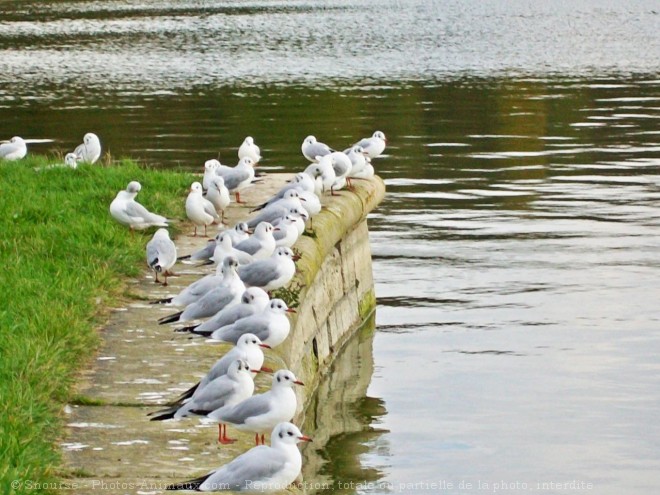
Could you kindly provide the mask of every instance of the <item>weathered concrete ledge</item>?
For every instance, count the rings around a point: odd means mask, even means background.
[[[158,317],[177,311],[176,307],[152,305],[147,301],[175,294],[210,270],[193,264],[176,264],[175,269],[179,276],[170,278],[170,286],[166,288],[153,284],[153,276],[146,271],[143,278],[131,282],[132,301],[113,312],[109,322],[101,331],[103,342],[94,368],[86,372],[79,383],[79,399],[67,410],[68,436],[62,441],[68,480],[78,493],[97,493],[98,488],[107,493],[161,493],[168,483],[201,474],[227,462],[253,445],[253,436],[232,432],[239,441],[231,446],[218,446],[215,425],[201,424],[195,419],[172,422],[149,422],[146,414],[172,399],[195,383],[230,346],[174,333],[171,326],[156,324]],[[375,302],[366,216],[384,198],[385,186],[378,177],[371,180],[357,180],[353,191],[342,191],[336,196],[323,198],[324,208],[294,247],[303,256],[297,263],[297,274],[288,288],[287,297],[298,301],[297,314],[292,318],[292,332],[283,344],[266,355],[266,363],[273,368],[288,367],[307,385],[297,389],[300,407],[295,423],[303,424],[306,410],[323,375],[329,371],[335,355],[375,309]],[[249,210],[266,199],[290,178],[291,174],[269,174],[264,182],[249,189],[241,195],[248,205],[230,205],[226,221],[231,225],[250,216]],[[182,225],[183,234],[174,239],[180,254],[192,252],[206,243],[205,239],[188,237],[188,226]],[[270,376],[260,376],[256,379],[257,393],[270,387]]]

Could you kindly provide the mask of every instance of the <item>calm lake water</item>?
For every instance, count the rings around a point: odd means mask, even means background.
[[[51,138],[53,143],[31,145],[32,152],[70,151],[88,130],[96,132],[113,156],[133,156],[155,166],[201,170],[204,160],[218,156],[230,164],[243,137],[251,134],[262,148],[265,170],[300,170],[306,165],[299,146],[308,133],[340,149],[379,128],[388,136],[387,154],[374,163],[389,188],[386,200],[369,220],[378,303],[375,334],[361,335],[356,359],[340,361],[360,374],[356,390],[328,392],[346,397],[345,408],[337,412],[338,429],[316,432],[327,443],[308,455],[307,482],[321,481],[341,493],[541,493],[655,494],[660,484],[660,335],[660,5],[655,1],[358,1],[284,1],[0,2],[0,137]]]

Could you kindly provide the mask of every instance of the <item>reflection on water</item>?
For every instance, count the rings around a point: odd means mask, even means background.
[[[360,461],[376,449],[385,455],[388,447],[382,436],[386,431],[377,425],[386,412],[383,400],[366,394],[374,369],[372,349],[375,326],[375,314],[373,314],[359,331],[338,354],[331,368],[324,378],[306,412],[303,431],[314,432],[314,442],[304,451],[303,476],[308,485],[307,493],[355,493],[355,487],[372,485],[378,487],[383,474],[379,466],[366,466]]]
[[[71,150],[88,130],[96,132],[112,155],[137,157],[153,165],[199,170],[206,159],[217,156],[230,165],[244,136],[253,135],[262,149],[264,170],[298,170],[306,166],[299,145],[309,133],[339,149],[380,128],[388,137],[387,155],[374,163],[389,187],[386,199],[369,221],[379,304],[372,362],[370,337],[344,351],[350,364],[337,365],[306,424],[323,447],[306,448],[305,481],[372,480],[386,485],[345,491],[408,491],[407,483],[451,482],[445,493],[466,493],[459,484],[499,484],[519,482],[538,492],[545,482],[589,481],[597,494],[655,494],[660,485],[657,414],[660,407],[659,324],[660,129],[658,10],[655,0],[556,2],[373,0],[214,2],[144,0],[140,2],[5,2],[0,28],[0,137],[54,138],[54,144],[31,144],[31,151]],[[338,409],[323,409],[326,396],[345,398]]]

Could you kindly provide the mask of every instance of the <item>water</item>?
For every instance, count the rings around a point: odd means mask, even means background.
[[[317,435],[327,441],[311,457],[305,480],[329,482],[336,492],[355,493],[438,491],[445,493],[655,493],[660,485],[657,412],[660,406],[658,307],[660,199],[660,70],[660,13],[656,2],[411,1],[310,1],[254,2],[26,2],[3,4],[0,16],[0,137],[54,138],[54,144],[32,144],[32,151],[71,150],[88,130],[97,132],[113,156],[131,155],[155,166],[200,169],[205,159],[219,155],[230,164],[243,137],[252,134],[263,149],[265,170],[299,170],[306,164],[298,149],[308,133],[340,149],[379,128],[389,136],[387,155],[374,164],[389,186],[386,200],[370,220],[378,306],[372,349],[360,344],[369,363],[355,371],[373,375],[363,397],[347,394],[352,405],[340,413],[344,434],[326,426]]]

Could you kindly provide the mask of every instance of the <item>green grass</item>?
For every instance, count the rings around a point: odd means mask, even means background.
[[[123,189],[130,180],[138,180],[143,186],[137,199],[149,209],[173,219],[183,219],[185,197],[194,175],[180,171],[161,171],[147,168],[126,160],[106,166],[85,165],[73,170],[66,168],[34,169],[60,160],[54,158],[28,157],[18,162],[0,162],[0,416],[0,486],[5,493],[21,493],[23,489],[14,490],[10,484],[14,480],[54,481],[59,473],[61,458],[58,443],[63,438],[63,405],[75,398],[72,388],[78,370],[91,363],[99,338],[96,330],[106,318],[105,308],[123,298],[127,278],[138,276],[146,268],[145,247],[155,228],[131,235],[128,229],[115,222],[109,214],[109,205],[118,190]]]

